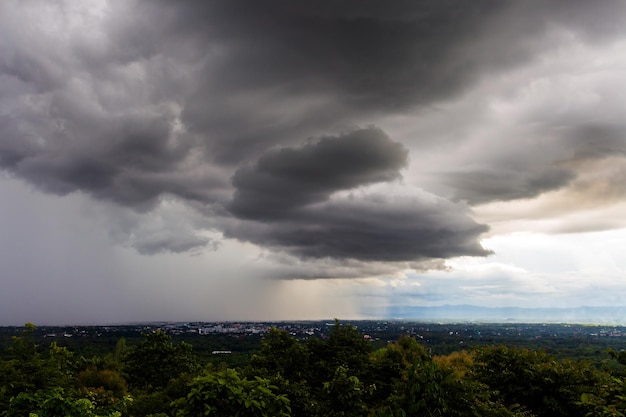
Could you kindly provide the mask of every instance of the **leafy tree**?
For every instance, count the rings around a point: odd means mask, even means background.
[[[477,417],[530,417],[534,415],[514,405],[510,408],[506,407],[494,394],[487,385],[468,377],[474,364],[474,354],[467,351],[458,351],[446,356],[433,358],[443,376],[441,383],[443,390],[446,394],[447,415],[451,417],[455,416],[462,417],[468,416]]]
[[[326,339],[310,339],[304,344],[282,330],[273,329],[263,338],[260,350],[244,369],[228,369],[226,364],[208,366],[199,377],[196,358],[189,344],[175,342],[164,332],[145,334],[138,345],[128,348],[122,338],[113,350],[114,338],[107,339],[109,351],[87,358],[75,358],[71,351],[54,343],[44,350],[34,340],[35,325],[28,324],[12,339],[0,358],[0,417],[47,417],[51,416],[120,417],[254,416],[343,417],[363,416],[376,417],[545,417],[626,417],[626,353],[609,351],[610,358],[594,369],[588,363],[556,359],[544,352],[501,346],[490,346],[471,351],[454,352],[446,356],[432,357],[416,339],[405,336],[372,353],[372,345],[360,335],[356,328],[336,322]]]
[[[373,352],[370,356],[370,383],[376,387],[373,393],[374,400],[379,403],[384,401],[388,398],[397,390],[399,385],[407,382],[411,366],[417,361],[427,360],[429,356],[424,347],[419,344],[415,339],[408,336],[403,336],[395,343],[390,343],[386,347]]]
[[[284,330],[279,330],[275,328],[271,328],[267,335],[263,338],[260,352],[252,357],[251,364],[256,372],[263,371],[270,375],[279,375],[290,381],[298,381],[304,379],[308,370],[308,365],[309,353],[305,347],[301,345],[297,339],[291,336]]]
[[[599,382],[598,374],[585,363],[577,363],[565,360],[559,361],[548,355],[544,352],[500,346],[498,347],[486,347],[477,351],[472,373],[474,378],[496,390],[503,403],[509,406],[519,405],[540,417],[567,417],[584,416],[585,412],[579,401],[582,393],[593,391],[593,387]]]
[[[474,364],[474,354],[466,350],[457,351],[445,356],[436,356],[432,358],[441,367],[450,369],[457,373],[459,377],[465,377],[466,374],[471,371]]]
[[[583,393],[581,396],[579,404],[587,412],[585,416],[604,417],[622,417],[626,416],[626,380],[624,373],[623,365],[626,365],[626,351],[615,352],[609,348],[608,355],[620,365],[616,368],[610,368],[610,371],[600,375],[600,380],[593,390]]]
[[[345,367],[340,366],[336,369],[332,380],[324,383],[323,388],[322,395],[324,415],[331,417],[356,417],[364,415],[367,411],[366,396],[370,395],[373,389],[373,386],[366,388],[362,382],[355,376],[349,376],[348,371]]]
[[[26,391],[32,391],[45,387],[47,380],[46,375],[42,372],[44,361],[41,355],[38,351],[38,347],[34,342],[33,334],[36,328],[32,323],[27,323],[22,331],[20,336],[13,336],[8,351],[8,361],[5,362],[0,377],[3,386],[8,388],[4,391],[11,395]]]
[[[49,390],[40,390],[34,393],[22,393],[11,399],[9,406],[6,412],[6,417],[117,417],[121,417],[127,403],[131,399],[127,398],[118,405],[116,409],[108,408],[99,408],[94,401],[88,398],[81,398],[70,394],[61,388],[57,387]]]
[[[335,324],[329,333],[327,342],[322,350],[326,355],[326,360],[335,365],[333,371],[339,366],[343,366],[349,369],[358,369],[363,368],[368,361],[368,356],[372,349],[371,345],[358,331],[356,327],[349,325],[342,325],[336,318]]]
[[[55,388],[70,388],[73,384],[72,353],[64,347],[60,347],[55,343],[51,344],[46,355],[40,353],[37,346],[34,342],[33,334],[36,328],[32,323],[27,323],[19,336],[14,336],[8,349],[9,359],[0,363],[0,410],[9,410],[11,399],[21,394],[30,394]]]
[[[321,390],[325,382],[332,380],[338,367],[344,367],[350,376],[356,376],[360,379],[365,378],[369,368],[369,355],[372,350],[371,344],[359,333],[355,327],[348,325],[343,325],[336,319],[335,324],[329,333],[327,340],[309,339],[306,346],[309,352],[309,358],[310,368],[307,379],[312,389]]]
[[[237,371],[232,369],[226,369],[196,377],[189,385],[190,390],[186,397],[177,400],[174,404],[177,410],[176,417],[185,417],[211,416],[220,417],[289,417],[291,412],[288,399],[285,395],[276,393],[277,387],[270,384],[269,380],[258,377],[250,380],[241,377]]]
[[[115,349],[112,355],[110,363],[115,369],[119,369],[127,352],[127,348],[126,339],[122,337],[116,343]]]
[[[49,387],[62,387],[66,388],[72,386],[74,381],[74,374],[73,370],[74,366],[73,357],[73,353],[65,347],[59,347],[56,342],[52,342],[50,345],[47,358],[44,359],[43,364],[43,370],[46,380],[46,385]]]
[[[294,337],[290,336],[286,331],[273,328],[263,338],[260,352],[252,357],[250,365],[245,374],[251,377],[260,376],[266,378],[275,386],[290,399],[290,403],[293,415],[301,417],[306,417],[318,415],[319,400],[312,396],[308,378],[310,372],[309,361],[310,351]]]
[[[20,336],[12,336],[12,343],[8,350],[11,359],[26,362],[37,356],[37,346],[34,342],[34,338],[33,336],[37,326],[29,322],[25,324]]]
[[[184,373],[193,373],[199,368],[190,344],[183,342],[179,344],[174,344],[170,336],[160,330],[153,333],[146,333],[143,340],[139,345],[129,348],[124,358],[125,369],[128,381],[132,387],[150,391],[164,388],[170,380]]]
[[[398,395],[394,397],[395,403],[410,416],[447,416],[449,410],[448,397],[450,394],[444,387],[445,375],[441,371],[437,364],[428,358],[423,360],[419,359],[413,363],[408,373],[408,378],[404,384],[401,384],[398,390]]]
[[[127,383],[118,371],[107,369],[99,369],[93,365],[79,372],[76,378],[76,384],[79,392],[85,397],[90,399],[101,407],[107,407],[115,410],[121,402],[125,402],[128,398],[127,391]]]
[[[388,396],[383,400],[379,399],[372,413],[377,417],[435,416],[458,417],[501,417],[526,416],[522,411],[510,409],[493,399],[489,388],[484,384],[466,377],[469,368],[473,362],[472,357],[466,353],[449,355],[449,357],[433,359],[416,340],[404,335],[398,341],[372,354],[373,368],[377,376],[376,393],[383,392]],[[390,377],[389,382],[385,384],[384,376]]]

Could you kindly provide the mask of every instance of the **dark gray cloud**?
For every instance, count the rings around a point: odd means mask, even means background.
[[[560,26],[600,41],[619,29],[617,13],[621,3],[555,2],[504,2],[492,0],[471,2],[397,1],[387,5],[379,2],[297,2],[273,1],[260,7],[247,1],[219,2],[162,2],[142,1],[109,5],[108,13],[93,34],[58,39],[34,28],[23,34],[19,22],[27,17],[6,6],[0,69],[8,100],[15,101],[3,115],[0,164],[47,191],[63,193],[79,190],[127,205],[147,205],[165,192],[207,202],[217,199],[213,192],[221,191],[236,164],[251,160],[271,146],[296,143],[309,136],[318,136],[414,106],[427,106],[462,92],[476,80],[526,60],[552,43],[542,43],[544,33]],[[216,172],[197,181],[201,164],[231,165],[220,179]],[[57,24],[72,23],[71,7],[48,10]],[[180,122],[189,133],[179,134],[173,127]],[[498,28],[498,38],[490,35]]]
[[[533,198],[543,193],[563,189],[569,186],[581,186],[576,182],[583,169],[583,165],[592,161],[599,161],[626,155],[626,126],[615,123],[595,124],[580,123],[560,128],[557,134],[552,133],[548,136],[545,132],[541,133],[549,139],[549,146],[544,145],[537,149],[516,149],[512,146],[509,153],[513,156],[502,157],[509,165],[503,166],[499,160],[492,161],[492,166],[481,168],[469,168],[456,171],[440,173],[438,178],[454,190],[453,195],[456,200],[462,200],[474,205],[495,201],[507,201]],[[616,188],[613,180],[606,178],[600,182],[610,195],[615,193],[607,191]]]
[[[466,201],[473,205],[493,201],[505,201],[535,197],[544,192],[560,189],[572,181],[576,176],[574,172],[566,169],[555,167],[549,167],[532,172],[526,171],[512,171],[492,169],[490,170],[449,173],[444,175],[456,190],[455,199]]]
[[[385,261],[390,262],[413,261],[460,256],[484,256],[489,253],[478,244],[478,237],[487,231],[487,226],[475,223],[462,207],[441,199],[432,201],[426,198],[418,199],[412,196],[390,198],[374,194],[359,201],[349,200],[332,202],[307,209],[301,212],[297,222],[281,221],[264,224],[259,227],[244,225],[239,229],[230,231],[234,237],[245,239],[307,258],[344,258],[365,261]]]
[[[455,97],[477,82],[526,62],[558,45],[549,38],[549,32],[562,29],[599,42],[610,37],[619,27],[615,12],[625,8],[618,3],[604,4],[600,7],[583,2],[531,2],[483,1],[469,2],[395,1],[391,3],[369,2],[316,2],[311,4],[276,1],[257,9],[244,0],[226,4],[207,2],[199,9],[177,8],[166,13],[172,31],[187,39],[203,34],[208,41],[200,50],[206,61],[199,75],[198,89],[186,102],[183,119],[193,131],[212,134],[213,138],[207,146],[212,157],[222,163],[233,163],[250,158],[272,145],[293,141],[297,137],[323,134],[322,126],[327,129],[350,123],[366,123],[381,115],[432,106],[441,101]],[[292,102],[294,97],[300,98],[292,108],[285,107],[286,101]],[[427,142],[429,137],[415,139]]]
[[[500,6],[476,2],[460,4],[397,2],[391,7],[375,2],[352,3],[320,2],[316,4],[275,2],[270,6],[252,10],[248,2],[234,2],[229,4],[207,3],[199,13],[189,16],[189,9],[177,10],[181,15],[173,19],[189,37],[189,29],[197,27],[210,41],[203,51],[206,57],[197,91],[186,101],[182,119],[193,131],[212,134],[213,138],[207,145],[210,155],[221,163],[234,163],[252,157],[272,145],[288,143],[299,137],[324,134],[325,130],[341,128],[345,124],[364,121],[380,114],[406,110],[413,106],[429,106],[432,100],[441,100],[462,91],[478,74],[477,67],[485,65],[482,58],[473,63],[472,57],[458,53],[458,48],[486,21],[493,17]],[[292,107],[285,107],[298,98]]]
[[[465,255],[483,256],[488,253],[477,243],[478,237],[487,230],[486,226],[475,223],[464,207],[422,192],[417,194],[409,187],[396,186],[407,195],[388,195],[368,190],[340,195],[332,194],[376,183],[386,183],[399,178],[399,170],[407,163],[407,151],[399,144],[392,141],[378,128],[356,130],[337,137],[327,137],[299,148],[283,148],[266,152],[253,166],[240,169],[232,178],[236,191],[230,210],[239,218],[256,221],[239,224],[226,230],[229,236],[250,241],[307,258],[344,258],[365,261],[409,261]]]
[[[180,233],[170,235],[166,234],[161,234],[144,238],[141,242],[132,244],[140,254],[148,255],[171,252],[175,253],[200,251],[211,245],[213,250],[217,248],[216,242],[208,238],[197,236],[186,236]]]
[[[0,97],[0,167],[30,182],[44,191],[62,195],[73,192],[84,192],[96,198],[143,210],[151,209],[163,195],[174,195],[184,199],[209,203],[217,200],[215,194],[229,187],[228,174],[203,164],[199,142],[181,126],[179,118],[181,74],[175,71],[176,63],[164,50],[157,51],[144,36],[147,27],[140,14],[135,18],[127,14],[135,3],[84,6],[69,3],[52,6],[37,1],[24,5],[2,5],[2,39],[0,46],[0,81],[4,93]],[[25,22],[29,19],[40,23],[31,25]]]
[[[310,143],[300,148],[282,148],[269,151],[261,156],[254,165],[241,168],[234,174],[233,183],[236,189],[235,195],[230,207],[230,211],[240,217],[251,219],[279,219],[304,206],[327,200],[333,192],[350,189],[371,183],[391,181],[400,177],[399,170],[407,165],[408,152],[401,144],[391,141],[380,129],[370,128],[358,130],[336,137],[325,137],[314,143]]]
[[[276,221],[265,223],[246,222],[227,230],[229,236],[247,240],[306,258],[344,258],[365,261],[414,261],[465,255],[474,256],[484,256],[488,254],[477,242],[479,236],[487,231],[487,227],[474,222],[463,207],[425,193],[421,197],[409,196],[386,197],[382,194],[366,195],[356,201],[349,198],[313,206],[299,212],[297,221]]]
[[[416,148],[439,140],[427,135],[402,139],[403,145],[390,141],[380,129],[354,129],[394,114],[406,114],[456,98],[474,86],[561,47],[557,33],[566,32],[581,42],[602,45],[624,30],[625,3],[616,1],[593,3],[585,1],[397,1],[295,2],[274,0],[261,5],[250,1],[136,1],[83,6],[68,1],[57,6],[42,1],[2,3],[0,12],[0,168],[48,192],[61,195],[77,192],[144,212],[153,210],[165,196],[173,196],[207,213],[228,214],[247,221],[293,223],[288,228],[267,230],[267,245],[311,257],[336,256],[374,259],[366,247],[358,248],[356,231],[371,227],[363,242],[410,239],[385,230],[370,211],[356,205],[353,217],[339,215],[345,204],[331,201],[334,193],[399,178],[399,170],[407,165],[407,141]],[[573,174],[553,161],[533,161],[525,168],[513,169],[499,162],[481,170],[451,168],[441,182],[455,189],[452,195],[472,203],[528,197],[567,185]],[[400,216],[389,203],[378,206],[381,218],[394,214],[414,225],[413,233],[439,243],[428,248],[410,240],[400,259],[482,252],[471,244],[484,228],[473,224],[462,206],[451,203],[445,211],[453,219],[467,219],[460,229],[417,227],[413,220],[430,217],[430,211],[417,207],[414,218]],[[192,238],[182,243],[166,232],[144,251],[185,250],[212,241]],[[334,249],[327,239],[342,221],[347,229]],[[264,246],[264,237],[260,233],[248,239]],[[316,143],[302,144],[309,137],[323,138]],[[315,205],[327,208],[327,213],[313,210]]]
[[[562,134],[562,139],[571,143],[573,151],[572,160],[603,158],[609,156],[622,155],[626,155],[626,125],[614,123],[606,123],[604,124],[582,124],[568,130]]]
[[[114,117],[103,120],[86,119],[75,111],[59,106],[56,110],[62,113],[66,123],[76,124],[77,117],[84,126],[64,127],[52,132],[24,132],[20,135],[7,134],[0,146],[0,160],[6,169],[36,185],[46,191],[58,194],[65,194],[77,191],[84,191],[95,197],[138,208],[152,206],[162,194],[173,194],[187,199],[207,201],[207,189],[220,186],[220,178],[204,178],[204,185],[194,180],[194,176],[205,175],[196,167],[185,166],[190,150],[187,146],[177,143],[171,132],[167,115]],[[1,133],[16,127],[20,120],[8,120]],[[21,140],[18,146],[13,146],[17,140]]]

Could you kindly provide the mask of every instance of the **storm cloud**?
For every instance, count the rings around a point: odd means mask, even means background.
[[[452,173],[445,175],[457,191],[454,197],[472,204],[478,204],[493,201],[504,201],[536,197],[544,192],[559,189],[568,184],[575,176],[574,172],[559,167],[552,167],[532,172],[509,171],[505,169],[486,171],[474,171],[459,173]]]
[[[247,240],[306,258],[327,258],[354,259],[364,261],[417,261],[458,256],[484,256],[490,253],[478,244],[478,237],[487,231],[487,227],[472,220],[466,208],[418,190],[402,190],[401,194],[392,195],[380,192],[358,193],[301,209],[294,213],[293,220],[283,219],[277,221],[252,224],[245,223],[228,231],[228,235]]]
[[[626,221],[626,2],[619,0],[411,0],[229,1],[105,0],[0,0],[0,278],[0,324],[106,322],[137,320],[243,320],[377,317],[384,308],[398,305],[478,304],[491,306],[624,305]]]
[[[283,148],[267,152],[252,166],[239,169],[232,179],[236,190],[230,211],[240,218],[257,221],[254,225],[246,224],[228,230],[228,235],[279,249],[304,258],[342,258],[372,261],[407,261],[467,255],[483,256],[488,253],[477,242],[478,237],[487,230],[486,226],[477,224],[469,217],[467,209],[424,192],[399,185],[386,185],[387,192],[366,186],[376,183],[387,183],[400,178],[400,169],[407,164],[407,151],[398,143],[393,142],[380,129],[371,128],[354,131],[337,137],[326,137],[298,148]]]
[[[584,162],[623,154],[625,125],[619,115],[624,99],[610,87],[623,77],[622,72],[597,80],[604,69],[601,59],[575,72],[561,58],[562,51],[579,51],[578,64],[588,62],[585,53],[602,48],[619,49],[624,37],[626,5],[618,1],[592,3],[585,1],[401,1],[293,2],[274,0],[261,5],[247,1],[148,1],[102,2],[3,2],[0,11],[0,169],[42,191],[56,195],[80,194],[121,209],[111,216],[111,236],[121,244],[134,246],[141,254],[215,249],[220,235],[306,259],[348,259],[377,262],[400,262],[487,254],[478,241],[490,226],[474,219],[469,206],[526,199],[582,185]],[[161,212],[170,200],[189,208],[184,222]],[[393,118],[400,118],[412,127],[404,129]],[[578,95],[562,97],[575,86]]]
[[[230,210],[239,217],[254,219],[279,219],[302,207],[327,200],[332,193],[374,183],[390,181],[400,178],[400,169],[407,165],[408,151],[400,144],[392,141],[379,129],[371,128],[354,131],[338,137],[326,137],[315,143],[311,143],[299,148],[283,148],[269,151],[261,156],[254,165],[241,168],[234,174],[233,181],[236,191]]]

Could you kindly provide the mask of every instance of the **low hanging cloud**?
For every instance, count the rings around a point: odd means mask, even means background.
[[[588,165],[597,163],[607,165],[614,164],[617,159],[626,157],[626,126],[615,123],[596,124],[592,123],[580,123],[565,127],[560,127],[556,132],[542,133],[549,140],[547,145],[538,143],[539,151],[528,145],[509,152],[519,152],[514,158],[507,155],[508,167],[492,161],[491,166],[479,168],[471,166],[456,170],[450,169],[446,172],[440,173],[439,180],[451,188],[454,199],[464,201],[473,206],[487,203],[536,198],[545,193],[579,188],[585,181],[584,177],[588,176]],[[596,175],[593,182],[595,186],[603,189],[608,198],[624,187],[616,186],[613,178]],[[525,132],[528,136],[539,135],[535,132]],[[596,200],[598,195],[594,192]]]
[[[198,254],[205,250],[217,250],[220,244],[221,233],[215,229],[210,218],[180,201],[172,198],[162,200],[148,212],[142,212],[114,205],[100,205],[96,208],[92,208],[90,213],[93,220],[104,224],[102,228],[107,228],[112,239],[124,246],[133,248],[142,255],[151,255],[165,253],[188,253],[193,255]]]
[[[533,171],[509,171],[505,169],[494,169],[490,170],[449,173],[445,175],[447,181],[455,187],[455,199],[466,201],[472,205],[495,201],[505,201],[535,197],[545,192],[560,189],[572,181],[576,176],[573,171],[557,167],[550,167]]]
[[[406,195],[407,189],[402,194],[390,196],[386,193],[368,193],[358,196],[351,196],[300,210],[295,221],[281,221],[251,225],[246,223],[237,228],[228,231],[230,236],[244,239],[306,258],[343,258],[367,261],[387,261],[392,262],[413,261],[460,256],[485,256],[489,254],[478,242],[479,236],[489,229],[473,221],[463,206],[457,205],[424,192],[415,191],[413,195]]]
[[[337,137],[326,137],[298,148],[285,148],[266,152],[253,166],[240,169],[232,178],[236,191],[230,210],[235,216],[246,221],[227,229],[227,235],[267,246],[306,258],[331,258],[397,262],[466,255],[481,256],[488,254],[478,243],[478,238],[488,228],[473,221],[465,207],[413,188],[389,182],[400,178],[400,169],[406,164],[408,153],[401,145],[392,141],[380,129],[371,128],[354,131]],[[373,183],[388,183],[377,186]]]
[[[234,198],[230,206],[230,211],[239,217],[256,220],[285,218],[302,207],[327,200],[332,193],[378,182],[390,181],[400,178],[400,169],[406,166],[409,152],[400,144],[392,141],[380,129],[370,128],[353,131],[338,137],[325,137],[315,143],[310,143],[300,148],[283,148],[269,151],[262,155],[254,165],[241,168],[233,176],[233,184],[236,189]]]

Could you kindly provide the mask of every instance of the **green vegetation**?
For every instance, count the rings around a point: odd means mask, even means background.
[[[336,321],[324,337],[297,338],[285,331],[273,328],[264,335],[254,354],[242,349],[236,362],[218,362],[217,357],[227,359],[231,355],[196,355],[195,347],[184,338],[174,338],[163,331],[146,331],[138,340],[121,337],[107,350],[86,356],[89,349],[75,350],[52,341],[47,347],[37,343],[37,328],[31,323],[18,330],[0,353],[0,417],[46,417],[51,416],[84,417],[186,417],[193,416],[352,417],[361,416],[378,417],[439,416],[462,417],[602,417],[626,415],[626,352],[609,350],[594,361],[558,357],[546,351],[506,345],[483,345],[436,355],[424,344],[423,339],[406,333],[381,346],[364,337],[355,327]]]

